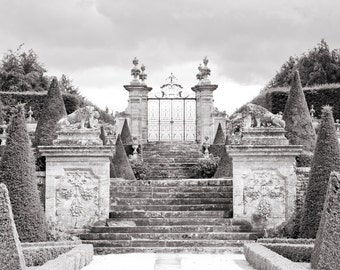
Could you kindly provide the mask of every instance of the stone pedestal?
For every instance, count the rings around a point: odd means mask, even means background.
[[[280,128],[252,128],[254,129],[244,130],[241,144],[226,146],[228,153],[233,159],[233,213],[234,219],[250,221],[255,229],[270,228],[277,226],[290,218],[294,210],[295,205],[297,177],[295,171],[295,157],[301,153],[301,146],[296,146],[288,145],[288,140],[284,137],[285,131]]]
[[[109,216],[109,188],[110,184],[109,171],[110,161],[109,159],[112,155],[112,146],[102,146],[97,139],[99,135],[98,130],[76,130],[60,131],[58,137],[53,146],[39,146],[39,152],[46,157],[46,183],[45,198],[46,218],[59,223],[68,228],[81,228],[90,225],[99,220],[106,220]]]
[[[144,85],[125,85],[124,87],[129,93],[129,103],[126,112],[130,121],[129,122],[129,126],[132,137],[137,137],[139,142],[146,143],[148,138],[148,93],[153,89]]]
[[[218,85],[206,84],[197,85],[192,88],[196,95],[196,110],[197,132],[196,137],[198,142],[202,144],[205,140],[205,137],[209,137],[208,143],[212,143],[215,135],[214,130],[214,121],[212,116],[214,111],[214,107],[213,92],[217,89]]]

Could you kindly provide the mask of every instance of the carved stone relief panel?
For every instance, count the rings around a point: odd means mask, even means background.
[[[83,168],[79,169],[64,169],[64,175],[56,177],[56,213],[57,219],[62,221],[66,224],[71,225],[76,227],[79,224],[86,224],[93,221],[97,217],[99,218],[101,214],[101,208],[99,194],[99,178],[95,175],[91,169],[86,169]]]
[[[285,215],[286,187],[286,177],[280,173],[278,169],[273,169],[268,168],[264,169],[254,169],[248,174],[244,174],[242,177],[244,182],[243,197],[243,215],[256,214],[266,219],[284,217]]]

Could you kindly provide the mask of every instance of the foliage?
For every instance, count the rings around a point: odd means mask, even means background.
[[[125,119],[122,129],[121,134],[121,138],[123,145],[132,145],[133,143],[133,141],[128,124],[127,119]]]
[[[57,79],[53,77],[47,96],[46,102],[43,108],[43,112],[41,116],[38,121],[35,133],[35,139],[33,144],[34,146],[47,145],[52,145],[53,140],[57,139],[57,122],[66,115],[66,111],[64,103],[61,94]]]
[[[331,171],[340,171],[340,151],[337,139],[331,107],[325,106],[324,108],[319,133],[318,131],[317,141],[311,168],[309,180],[307,188],[300,230],[301,237],[308,238],[315,238],[319,225],[324,204],[329,179]]]
[[[150,167],[146,164],[148,163],[144,163],[142,159],[138,158],[136,159],[130,159],[130,163],[134,174],[136,179],[139,180],[146,180],[149,172],[150,172]]]
[[[218,126],[217,130],[213,143],[215,145],[220,144],[224,145],[225,143],[225,136],[222,129],[221,123],[219,123]]]
[[[40,266],[46,263],[47,261],[52,260],[56,258],[60,255],[65,253],[71,250],[74,246],[67,245],[65,246],[55,246],[45,247],[47,246],[32,247],[23,249],[24,258],[25,258],[26,267]]]
[[[312,124],[312,121],[304,94],[302,90],[300,79],[298,71],[295,71],[292,81],[291,88],[285,107],[284,111],[283,118],[286,124],[285,129],[287,132],[286,136],[292,145],[302,145],[304,150],[309,151],[313,151],[315,146],[316,134]]]
[[[203,178],[212,178],[214,175],[216,171],[220,158],[218,157],[216,157],[211,154],[210,153],[208,158],[200,158],[197,164],[192,167],[192,171],[194,175],[194,177]]]
[[[222,156],[219,161],[218,166],[214,175],[214,178],[218,178],[231,177],[233,176],[233,163],[232,159],[229,155],[227,151],[225,146],[223,144],[223,152]],[[228,141],[228,138],[226,138],[226,141]]]
[[[332,172],[329,182],[327,192],[326,198],[322,215],[319,227],[317,233],[315,243],[315,247],[313,251],[311,263],[312,268],[319,269],[338,269],[340,264],[340,257],[334,255],[339,253],[339,247],[340,237],[339,233],[340,229],[340,222],[339,224],[340,216],[340,174],[338,173]]]
[[[290,260],[294,262],[310,262],[313,248],[313,245],[303,244],[284,244],[280,243],[282,244],[262,244],[266,247],[273,251]]]
[[[299,167],[310,167],[312,162],[313,156],[313,152],[303,150],[301,154],[300,155],[296,157],[296,166]]]
[[[20,92],[31,91],[44,91],[48,86],[49,81],[47,76],[45,74],[46,71],[42,64],[38,62],[38,57],[32,49],[26,52],[22,50],[22,45],[15,51],[9,50],[3,57],[0,66],[0,91]]]
[[[303,86],[309,86],[318,84],[335,83],[340,82],[340,50],[338,49],[330,50],[328,45],[325,40],[322,39],[320,43],[318,43],[316,47],[308,52],[303,54],[299,57],[290,57],[287,62],[283,64],[280,70],[268,84],[265,88],[270,88],[290,85],[295,70],[300,70],[301,82]]]
[[[304,92],[309,109],[313,104],[315,111],[315,117],[317,118],[321,117],[322,107],[327,104],[333,107],[333,114],[335,119],[340,119],[340,105],[338,101],[340,100],[340,84],[333,85],[316,86],[308,88],[303,88]],[[252,101],[254,103],[262,106],[266,108],[273,113],[283,112],[288,97],[287,88],[279,88],[261,94]]]
[[[48,229],[48,241],[75,241],[79,240],[79,238],[67,232],[66,228],[60,224],[57,223],[50,220],[47,221]]]
[[[107,139],[106,132],[103,125],[100,127],[100,138],[102,141],[104,146],[105,145],[107,144]]]
[[[114,158],[113,159],[114,172],[116,177],[118,178],[122,178],[128,180],[134,180],[136,179],[127,156],[123,145],[121,139],[120,135],[118,135],[116,143],[115,154]]]
[[[61,90],[62,91],[73,95],[80,96],[79,89],[79,88],[73,85],[72,80],[68,78],[65,74],[62,74],[61,79],[60,77],[59,83]]]
[[[24,242],[31,241],[29,242],[45,241],[47,237],[47,226],[39,197],[34,165],[33,154],[30,145],[24,114],[23,106],[18,106],[17,112],[13,116],[7,130],[8,134],[6,147],[1,160],[0,167],[0,182],[5,183],[7,186],[11,200],[13,213],[20,240]]]

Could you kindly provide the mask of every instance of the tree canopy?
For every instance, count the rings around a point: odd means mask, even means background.
[[[274,77],[267,85],[265,88],[284,87],[290,85],[295,70],[299,70],[302,87],[309,86],[330,83],[340,83],[340,49],[331,50],[325,40],[323,38],[320,43],[318,43],[316,47],[298,57],[291,56],[281,67]]]
[[[14,51],[10,50],[4,54],[0,64],[0,91],[12,92],[37,91],[43,91],[47,89],[49,83],[49,79],[45,74],[46,70],[43,66],[38,60],[38,56],[32,49],[26,52],[22,50],[22,45],[20,45],[18,49]]]

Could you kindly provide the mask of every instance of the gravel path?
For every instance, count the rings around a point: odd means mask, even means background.
[[[122,270],[192,270],[254,270],[246,261],[243,254],[234,254],[230,253],[222,255],[196,254],[165,254],[143,253],[144,254],[137,253],[133,254],[115,254],[100,256],[94,256],[94,260],[86,267],[82,270],[105,270],[107,269]]]

